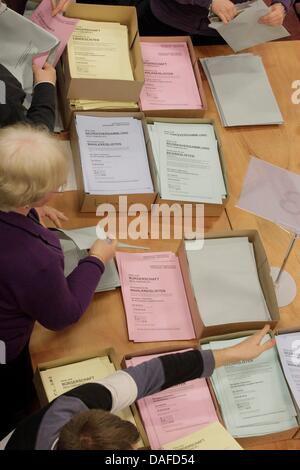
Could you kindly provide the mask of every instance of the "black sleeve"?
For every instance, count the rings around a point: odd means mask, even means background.
[[[188,351],[184,353],[180,353],[162,356],[159,358],[163,365],[165,377],[165,381],[162,387],[163,390],[170,387],[193,379],[202,377],[204,372],[204,366],[203,357],[199,350],[194,350],[192,351]]]
[[[112,407],[112,397],[110,392],[107,388],[100,384],[96,383],[87,383],[75,388],[64,394],[64,396],[68,396],[77,398],[81,400],[89,409],[102,409],[108,411],[110,411]]]
[[[40,83],[35,86],[33,93],[32,101],[31,106],[27,113],[27,121],[33,124],[41,125],[45,125],[53,133],[55,122],[55,107],[56,87],[50,83]]]

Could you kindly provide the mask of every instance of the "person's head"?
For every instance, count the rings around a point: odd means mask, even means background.
[[[126,421],[107,411],[98,409],[94,409],[79,414],[73,417],[69,422],[65,424],[61,431],[57,445],[57,450],[133,450],[139,438],[139,434],[136,427],[130,422]]]
[[[53,194],[66,182],[68,171],[68,165],[66,157],[57,139],[46,130],[24,124],[18,124],[0,129],[0,210],[7,212],[27,207],[40,207],[47,203]]]

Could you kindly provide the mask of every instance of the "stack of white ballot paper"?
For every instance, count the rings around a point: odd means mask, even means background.
[[[295,333],[281,334],[276,336],[276,341],[277,347],[284,372],[288,383],[298,407],[300,408],[300,344],[300,332]]]
[[[297,415],[288,387],[281,369],[276,349],[272,348],[253,360],[245,361],[215,369],[211,379],[216,396],[221,408],[224,421],[227,429],[235,437],[244,437],[259,436],[281,432],[297,427]],[[212,341],[202,349],[221,349],[234,346],[246,338],[239,338],[225,341]],[[270,336],[265,336],[263,342],[268,340]]]
[[[74,30],[68,42],[68,56],[71,78],[78,78],[128,80],[134,80],[129,54],[128,34],[128,30],[127,26],[116,23],[105,22],[107,23],[80,20]]]
[[[191,282],[201,318],[205,326],[245,322],[270,320],[270,316],[262,290],[258,276],[252,243],[249,242],[247,237],[230,237],[232,238],[206,239],[202,249],[194,249],[198,241],[186,241],[186,248],[187,256],[190,272]]]
[[[218,145],[213,126],[209,124],[180,124],[156,122],[152,124],[147,124],[156,165],[158,185],[160,194],[163,199],[221,204],[227,194],[218,149]]]
[[[258,125],[274,125],[283,123],[283,118],[275,98],[261,59],[260,57],[250,53],[236,55],[220,56],[200,59],[210,85],[211,90],[223,124],[226,127],[235,126]]]
[[[95,235],[95,226],[81,229],[66,231],[57,231],[62,249],[64,253],[64,259],[65,265],[64,272],[66,277],[77,267],[80,260],[88,256],[88,253],[86,249],[80,249],[76,242],[78,237],[85,237],[85,231],[88,231],[87,236],[92,229]],[[101,292],[113,290],[120,286],[120,281],[114,259],[105,264],[105,270],[94,292]],[[94,242],[96,239],[96,234],[94,237]]]
[[[108,356],[101,356],[69,364],[63,366],[55,367],[40,371],[41,380],[47,397],[49,402],[53,400],[64,393],[81,385],[92,382],[99,381],[116,371],[115,367]],[[131,422],[136,425],[133,415],[129,407],[128,407],[114,414],[124,419]],[[139,440],[138,447],[142,447],[142,442]]]
[[[148,160],[142,125],[141,121],[132,117],[96,117],[76,115],[76,127],[78,136],[85,191],[92,194],[106,195],[121,194],[140,194],[153,192],[153,187]]]

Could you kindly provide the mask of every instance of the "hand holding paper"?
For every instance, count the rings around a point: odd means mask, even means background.
[[[213,0],[211,6],[212,11],[222,20],[222,22],[226,24],[235,17],[237,11],[235,5],[229,0]]]
[[[271,26],[277,26],[282,25],[283,22],[285,17],[285,10],[284,6],[280,3],[275,3],[277,4],[271,5],[270,9],[271,11],[267,14],[259,19],[259,23]]]
[[[111,243],[107,243],[107,241],[98,239],[94,243],[91,248],[89,254],[97,258],[105,264],[112,259],[113,259],[116,253],[116,249],[118,244],[117,240],[113,240]]]

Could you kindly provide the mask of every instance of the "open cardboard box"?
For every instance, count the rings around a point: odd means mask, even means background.
[[[156,116],[165,117],[173,117],[178,118],[183,117],[187,118],[198,117],[202,117],[207,109],[207,102],[205,94],[199,69],[198,61],[195,54],[194,47],[191,40],[190,36],[172,36],[168,37],[164,36],[165,37],[141,37],[139,42],[162,43],[167,43],[171,42],[176,43],[185,42],[188,48],[193,69],[198,90],[201,100],[203,107],[200,109],[172,109],[170,110],[166,109],[162,109],[152,110],[142,109],[141,102],[140,105],[141,111],[148,117]]]
[[[150,193],[138,194],[131,194],[127,195],[127,207],[135,203],[143,204],[147,209],[149,211],[157,196],[157,190],[155,174],[155,163],[147,127],[142,113],[119,113],[113,112],[109,113],[99,112],[82,112],[74,114],[70,131],[70,138],[72,150],[74,157],[75,171],[78,189],[80,191],[81,201],[81,212],[91,212],[95,214],[98,206],[104,203],[112,205],[117,212],[122,209],[119,205],[119,197],[122,195],[97,195],[89,193],[85,191],[81,161],[80,155],[79,142],[75,124],[76,115],[107,117],[133,117],[142,121],[149,166],[153,184],[154,191]]]
[[[144,71],[141,53],[136,10],[134,7],[103,5],[75,4],[71,4],[67,9],[65,13],[66,17],[76,18],[84,20],[104,22],[115,22],[128,27],[129,51],[134,80],[121,80],[77,78],[73,78],[70,73],[67,49],[65,51],[63,56],[64,90],[65,96],[69,99],[102,100],[115,101],[127,101],[138,102],[140,93],[144,82]]]
[[[243,447],[252,447],[257,445],[266,444],[273,442],[293,439],[298,432],[299,434],[300,418],[299,408],[295,406],[297,415],[298,426],[287,430],[286,431],[274,433],[266,435],[240,438],[236,437],[235,438],[239,443]],[[212,341],[220,341],[227,340],[249,336],[257,331],[257,329],[247,330],[241,331],[234,333],[215,336],[204,338],[199,341],[200,347]],[[225,426],[221,408],[213,389],[211,384],[211,392],[214,396],[214,401],[217,405],[218,415],[222,416],[221,420],[222,424]],[[295,403],[293,396],[291,395],[294,403]],[[278,357],[280,366],[281,366],[279,357]]]
[[[34,374],[34,383],[41,406],[45,406],[49,404],[49,401],[45,391],[42,379],[41,372],[49,369],[67,365],[91,359],[98,357],[108,356],[110,360],[114,366],[117,371],[121,369],[115,350],[111,348],[108,349],[101,350],[96,354],[90,355],[86,355],[88,354],[71,357],[67,357],[52,361],[44,363],[38,364]],[[148,442],[147,436],[135,404],[131,404],[130,408],[136,424],[136,426],[139,432],[144,445]]]
[[[224,209],[229,199],[229,194],[226,165],[220,138],[214,122],[212,119],[190,118],[174,118],[152,117],[146,117],[146,124],[152,124],[155,122],[161,122],[179,124],[177,123],[188,124],[209,124],[213,125],[215,134],[218,144],[218,149],[220,158],[220,162],[223,174],[226,189],[227,193],[227,197],[223,200],[222,204],[218,204],[204,203],[204,214],[207,218],[207,216],[215,217],[220,215]],[[188,202],[189,201],[172,200],[162,199],[159,192],[156,199],[156,204],[166,204],[170,206],[174,204],[179,204],[183,210],[184,204],[190,204],[194,206],[201,203],[196,203],[192,201]],[[155,173],[156,181],[156,187],[158,187],[158,174],[157,169]]]
[[[168,347],[166,346],[158,348],[145,350],[128,354],[124,356],[121,362],[121,366],[124,370],[127,366],[125,361],[134,358],[132,357],[147,356],[156,355],[160,355],[168,353],[175,353],[184,349],[194,349],[190,348],[176,347]],[[211,381],[207,380],[208,387],[210,391],[211,397],[219,420],[222,424],[222,418],[216,398],[212,388]],[[147,433],[145,439],[143,438],[146,448],[150,448],[149,440],[148,440]],[[142,423],[142,419],[140,415],[140,420]],[[143,425],[143,429],[146,433],[144,426]],[[138,409],[138,404],[137,407]]]
[[[275,334],[275,336],[278,335],[286,334],[291,333],[300,333],[300,327],[296,328],[286,329],[276,329]],[[294,404],[297,411],[298,415],[300,415],[300,410],[295,399],[291,390],[289,386],[289,388],[290,392],[293,399]],[[300,439],[300,428],[296,433],[293,438],[296,439]],[[299,422],[300,424],[300,419]]]

